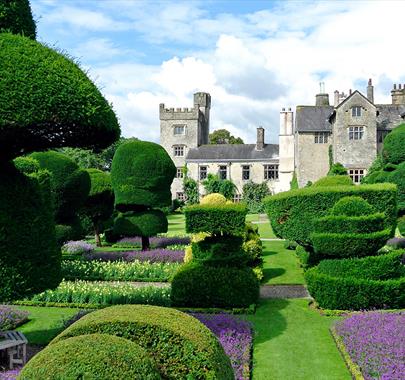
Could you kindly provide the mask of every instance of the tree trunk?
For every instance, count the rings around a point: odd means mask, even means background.
[[[99,247],[103,246],[102,245],[100,237],[100,233],[97,223],[95,223],[94,226],[94,230],[96,246]]]
[[[150,244],[149,237],[142,236],[141,238],[142,242],[142,249],[143,251],[151,249],[150,248]]]

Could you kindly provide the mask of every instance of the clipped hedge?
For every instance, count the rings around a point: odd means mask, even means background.
[[[398,219],[398,228],[401,235],[405,237],[405,216],[402,216],[402,217]]]
[[[50,345],[36,355],[25,365],[18,378],[20,380],[28,380],[39,379],[43,380],[68,379],[123,380],[121,379],[155,380],[162,379],[155,364],[146,351],[137,344],[121,337],[104,334],[91,334],[89,335],[77,336],[66,339]]]
[[[220,307],[224,308],[233,307],[247,307],[252,304],[256,303],[259,296],[259,283],[257,278],[251,268],[217,267],[212,267],[194,262],[191,262],[182,266],[177,272],[172,280],[172,289],[171,293],[172,303],[176,306],[205,307]]]
[[[114,235],[123,237],[130,236],[153,236],[159,233],[166,233],[168,229],[168,222],[164,213],[159,210],[149,210],[135,213],[131,212],[120,214],[118,216],[114,221]]]
[[[350,217],[356,216],[367,215],[372,213],[376,211],[374,207],[369,204],[366,200],[360,197],[356,196],[348,196],[350,197],[345,197],[338,200],[331,209],[330,212],[331,215],[342,215]]]
[[[401,124],[395,128],[384,138],[382,155],[385,163],[399,164],[405,161],[405,151],[404,147],[405,143],[405,124]]]
[[[328,187],[310,187],[276,194],[265,199],[266,211],[269,217],[273,230],[278,237],[295,241],[299,244],[305,246],[311,246],[310,234],[314,231],[315,220],[328,214],[329,209],[340,199],[347,196],[358,196],[363,198],[369,202],[375,208],[377,212],[384,212],[386,216],[384,227],[393,233],[396,225],[397,199],[397,195],[396,186],[392,184],[375,184],[373,185],[350,186]]]
[[[116,306],[96,311],[85,316],[73,324],[60,334],[50,343],[50,347],[70,337],[98,333],[120,336],[136,343],[147,351],[155,362],[162,377],[166,379],[235,379],[230,361],[219,342],[209,329],[192,316],[173,309],[152,306],[132,305],[124,306]]]
[[[64,55],[29,38],[0,32],[0,159],[11,159],[26,153],[64,146],[95,148],[105,148],[118,139],[120,131],[117,119],[110,105],[78,65]]]
[[[313,296],[320,307],[328,309],[359,310],[374,308],[405,308],[405,270],[403,264],[404,251],[393,251],[389,254],[358,259],[324,260],[317,266],[306,271],[305,276],[309,292]]]
[[[9,32],[15,34],[20,34],[35,40],[36,36],[36,25],[33,18],[29,2],[29,0],[4,0],[0,2],[0,32]]]
[[[228,204],[224,205],[217,205],[213,206],[209,205],[194,205],[184,208],[186,232],[191,233],[207,232],[215,234],[240,235],[244,233],[245,225],[245,220],[247,212],[246,206],[239,204]]]
[[[171,206],[171,194],[170,187],[176,172],[176,167],[168,154],[163,147],[155,143],[143,141],[132,140],[123,143],[118,148],[114,156],[111,169],[111,178],[115,196],[115,206],[120,211],[127,211],[134,210],[133,205],[140,205],[154,208],[157,207]]]
[[[333,186],[350,186],[354,185],[352,180],[349,176],[345,175],[330,175],[332,176],[327,176],[322,178],[315,182],[312,186],[318,187]]]

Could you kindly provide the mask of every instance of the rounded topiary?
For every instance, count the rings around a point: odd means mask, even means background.
[[[35,40],[36,36],[36,25],[33,18],[29,2],[28,0],[2,0],[0,3],[0,32],[9,32],[15,34],[20,34]]]
[[[1,280],[1,284],[9,283],[8,298],[15,299],[20,296],[24,296],[56,287],[61,280],[60,267],[60,251],[57,250],[54,231],[55,227],[52,209],[52,200],[50,188],[50,173],[45,171],[39,171],[28,176],[18,171],[12,163],[0,163],[0,262],[6,267],[14,268],[9,273],[10,279]]]
[[[331,176],[327,176],[322,178],[315,182],[312,186],[318,187],[321,186],[347,186],[354,185],[352,180],[349,176],[345,175],[335,175]]]
[[[31,154],[30,157],[38,161],[41,169],[46,169],[52,174],[51,181],[52,191],[54,195],[56,216],[56,221],[60,224],[65,224],[64,221],[69,221],[76,216],[77,211],[83,206],[87,199],[91,186],[89,173],[79,168],[77,164],[64,154],[53,151],[37,152]]]
[[[222,194],[216,193],[212,193],[203,197],[200,202],[201,205],[223,205],[227,204],[227,199]]]
[[[247,307],[257,302],[259,295],[259,281],[251,268],[219,267],[214,267],[198,263],[193,261],[184,265],[177,271],[172,280],[171,285],[171,296],[173,305],[177,306],[196,307],[217,307],[222,308],[243,307]]]
[[[115,196],[115,203],[117,210],[122,211],[139,210],[141,206],[145,208],[150,207],[154,208],[168,206],[171,204],[171,196],[170,187],[176,173],[176,167],[167,152],[159,145],[151,142],[139,141],[128,141],[119,146],[114,156],[111,171],[111,178]]]
[[[383,159],[385,163],[395,164],[399,164],[405,161],[405,148],[404,150],[405,142],[405,124],[401,124],[385,137],[383,144],[383,149],[382,153]]]
[[[126,339],[106,334],[92,334],[73,337],[48,346],[40,352],[25,365],[18,378],[20,380],[26,380],[39,379],[43,380],[66,379],[86,379],[109,380],[135,379],[142,380],[157,380],[162,378],[159,373],[155,364],[144,349],[137,344]]]
[[[344,197],[337,201],[330,211],[331,216],[332,215],[357,216],[370,214],[376,212],[375,208],[371,205],[364,199],[360,197],[354,196],[350,196],[348,197]]]
[[[27,174],[31,174],[36,172],[40,170],[40,166],[38,161],[31,157],[25,156],[21,157],[18,157],[13,160],[15,167],[21,172]]]
[[[10,159],[25,153],[65,146],[96,148],[106,147],[118,139],[120,132],[117,119],[110,106],[97,88],[77,65],[64,55],[26,37],[0,32],[0,160]]]
[[[114,225],[113,230],[115,235],[123,237],[130,236],[153,236],[159,233],[166,233],[168,229],[168,222],[165,214],[159,210],[149,210],[135,213],[131,212],[120,214],[117,217],[114,221]]]
[[[328,176],[346,176],[347,174],[347,169],[340,163],[336,163],[332,164],[328,173]]]
[[[230,361],[219,342],[212,332],[194,317],[174,309],[153,306],[139,305],[124,305],[110,307],[90,313],[79,320],[65,330],[50,343],[50,347],[70,337],[97,333],[115,335],[132,341],[144,348],[155,362],[162,377],[166,379],[184,379],[188,378],[203,379],[235,379]]]

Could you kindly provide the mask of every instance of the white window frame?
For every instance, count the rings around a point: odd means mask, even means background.
[[[365,130],[364,126],[349,126],[348,129],[348,137],[350,141],[362,140],[364,135]]]
[[[176,192],[176,199],[180,201],[185,202],[187,200],[186,196],[184,192]]]
[[[208,176],[208,167],[206,166],[200,166],[199,169],[199,180],[206,180]],[[204,176],[201,175],[204,174]]]
[[[184,125],[174,125],[173,128],[173,134],[178,136],[179,135],[185,135],[186,131],[186,126]],[[181,132],[178,131],[181,129]]]
[[[264,167],[264,180],[278,180],[279,178],[279,164],[265,164]]]
[[[184,150],[185,146],[183,145],[174,145],[173,148],[173,156],[176,157],[184,157]]]
[[[328,139],[329,133],[327,132],[315,132],[314,139],[314,143],[317,144],[324,144],[328,143]]]
[[[218,173],[219,179],[224,180],[226,180],[228,177],[228,169],[227,165],[220,165],[219,168]],[[223,173],[225,173],[225,176],[223,176]]]
[[[348,174],[352,180],[354,184],[359,184],[361,183],[361,179],[366,175],[366,169],[358,168],[351,168],[353,169],[348,169]]]
[[[351,107],[351,113],[352,117],[361,117],[362,113],[362,107],[360,106],[355,106]]]
[[[184,179],[184,174],[183,169],[182,167],[177,167],[176,170],[176,178],[182,179],[183,177]]]
[[[236,203],[240,203],[242,200],[242,195],[240,194],[235,194],[233,197],[233,202]]]
[[[249,181],[250,179],[250,165],[242,165],[242,180],[245,181]]]

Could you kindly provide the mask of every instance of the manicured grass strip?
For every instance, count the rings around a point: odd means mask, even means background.
[[[253,359],[253,380],[283,380],[287,379],[312,380],[350,380],[351,377],[329,331],[330,325],[338,318],[321,316],[318,312],[309,308],[307,300],[297,299],[273,299],[261,301],[255,315],[247,316],[247,319],[253,323],[255,333]]]
[[[167,216],[169,224],[168,229],[167,236],[182,236],[186,235],[185,228],[185,219],[184,214],[173,214]]]
[[[23,332],[30,344],[46,345],[57,335],[64,329],[64,322],[77,313],[79,309],[69,308],[36,307],[28,306],[14,306],[19,310],[27,311],[29,314],[29,321],[25,324],[17,328],[17,330]]]
[[[284,241],[263,241],[263,256],[264,260],[263,269],[264,277],[262,284],[278,285],[283,284],[305,284],[302,267],[300,269],[299,262],[294,251],[284,249]]]
[[[261,238],[277,238],[274,233],[272,229],[269,221],[267,215],[263,214],[248,214],[246,218],[246,221],[254,222],[258,227]]]

